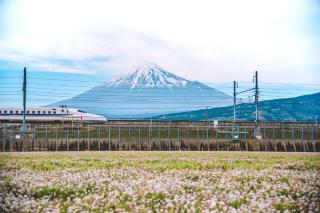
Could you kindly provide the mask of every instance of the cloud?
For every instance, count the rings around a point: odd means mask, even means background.
[[[208,1],[204,0],[196,1],[149,1],[145,0],[129,1],[120,0],[116,1],[72,1],[42,1],[32,0],[28,1],[15,0],[2,5],[6,11],[0,15],[0,19],[7,20],[3,24],[3,30],[0,34],[0,59],[24,63],[38,69],[49,71],[74,72],[93,74],[103,72],[116,73],[142,61],[153,61],[170,71],[190,79],[213,82],[246,81],[250,78],[255,70],[260,70],[265,81],[277,81],[282,78],[288,81],[316,82],[320,80],[317,73],[320,67],[319,57],[320,41],[319,36],[320,32],[311,28],[319,22],[312,19],[320,14],[314,7],[314,1],[287,0],[283,1],[255,1],[251,0],[237,1]],[[315,24],[309,26],[310,21]]]

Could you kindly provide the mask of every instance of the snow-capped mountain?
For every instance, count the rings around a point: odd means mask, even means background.
[[[117,88],[122,87],[130,87],[131,89],[136,88],[146,88],[165,87],[169,88],[176,87],[182,87],[186,85],[189,81],[183,78],[166,71],[162,68],[156,64],[151,62],[146,62],[136,67],[130,72],[122,76],[116,77],[110,81],[106,82],[105,86]]]
[[[144,118],[164,114],[187,111],[206,108],[206,106],[211,107],[215,107],[228,106],[232,104],[232,98],[224,93],[200,83],[196,81],[191,81],[173,74],[165,70],[156,64],[148,62],[140,65],[134,68],[129,72],[121,76],[114,78],[110,81],[97,86],[75,97],[52,104],[51,106],[55,106],[64,105],[81,109],[93,113],[103,115],[110,119],[122,119],[120,118],[133,119]]]

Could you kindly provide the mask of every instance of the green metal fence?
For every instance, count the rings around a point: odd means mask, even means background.
[[[292,126],[284,124],[280,125],[267,125],[256,128],[252,126],[237,126],[233,125],[215,127],[211,125],[175,125],[139,124],[129,125],[119,124],[105,125],[59,124],[28,124],[28,133],[24,136],[20,135],[20,131],[21,125],[11,124],[2,124],[0,127],[0,147],[1,151],[72,151],[95,150],[173,150],[194,150],[203,151],[226,150],[249,151],[288,151],[311,152],[320,152],[320,147],[319,126],[315,125],[298,125]]]

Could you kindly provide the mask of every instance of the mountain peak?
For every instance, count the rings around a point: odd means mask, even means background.
[[[124,75],[113,79],[105,84],[105,86],[112,87],[130,87],[131,89],[136,88],[163,88],[182,87],[186,85],[189,81],[165,70],[158,65],[152,62],[145,62],[131,69],[131,71]]]

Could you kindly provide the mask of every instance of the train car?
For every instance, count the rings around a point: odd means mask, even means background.
[[[26,112],[26,121],[29,122],[70,122],[93,123],[103,123],[107,121],[106,117],[85,112],[81,110],[73,108],[49,107],[27,107]],[[23,118],[23,108],[15,107],[0,107],[0,122],[22,122]]]

